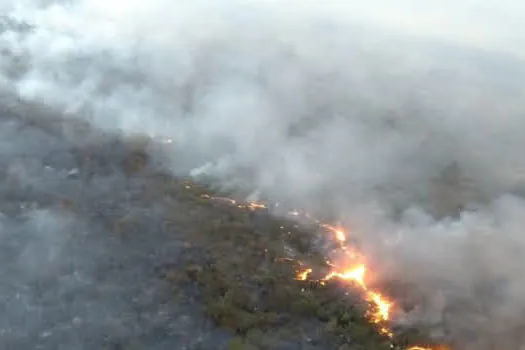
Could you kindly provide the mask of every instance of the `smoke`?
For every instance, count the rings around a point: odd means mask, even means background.
[[[421,310],[410,312],[406,318],[437,325],[441,336],[454,338],[464,347],[515,349],[525,343],[513,334],[520,333],[525,305],[521,267],[525,246],[520,230],[525,216],[525,165],[521,153],[525,128],[522,80],[525,76],[523,44],[525,30],[520,19],[525,8],[514,1],[453,2],[379,1],[320,4],[312,1],[130,1],[24,1],[2,4],[4,14],[0,44],[2,55],[0,81],[4,89],[16,92],[23,99],[39,102],[72,118],[84,118],[101,129],[129,134],[143,133],[169,141],[163,163],[177,174],[207,175],[224,187],[237,187],[350,223],[384,275],[413,283],[428,300]]]
[[[227,340],[227,335],[210,327],[200,311],[200,305],[166,302],[173,298],[173,286],[158,277],[159,268],[168,262],[173,269],[183,257],[184,244],[170,231],[164,229],[165,208],[161,202],[144,199],[145,188],[150,185],[144,177],[126,176],[121,166],[129,156],[129,149],[114,139],[95,130],[79,135],[74,135],[62,120],[49,118],[40,108],[7,108],[3,102],[0,106],[0,276],[0,344],[3,349],[106,349],[129,348],[172,349],[174,344],[185,344],[188,348],[215,349]]]

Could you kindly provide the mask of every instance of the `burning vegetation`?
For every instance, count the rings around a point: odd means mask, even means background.
[[[180,258],[186,265],[186,269],[168,268],[163,276],[175,286],[176,297],[181,300],[194,299],[197,291],[209,317],[219,326],[237,335],[230,343],[230,349],[289,349],[285,342],[296,338],[298,344],[312,344],[311,348],[363,349],[446,350],[450,346],[436,343],[426,329],[400,326],[396,322],[399,314],[406,310],[404,295],[413,292],[408,288],[394,293],[388,284],[376,284],[373,262],[361,253],[350,230],[342,226],[329,224],[330,220],[314,218],[307,213],[292,210],[283,215],[270,215],[278,208],[266,203],[236,201],[224,193],[218,193],[189,181],[180,180],[150,167],[148,150],[151,140],[146,137],[128,138],[124,146],[115,141],[115,145],[126,147],[125,156],[116,157],[110,153],[114,145],[100,147],[97,142],[79,141],[72,125],[68,130],[76,141],[83,144],[75,149],[87,170],[80,175],[76,172],[69,173],[67,177],[80,177],[88,182],[93,169],[120,168],[127,177],[142,177],[148,184],[144,192],[145,200],[160,201],[169,208],[162,224],[176,236],[183,235],[188,244],[187,253]],[[436,216],[453,215],[467,202],[456,188],[463,179],[458,167],[453,164],[436,181],[436,193],[455,193],[456,196],[437,196]],[[132,215],[127,215],[114,222],[113,231],[119,238],[126,239],[126,232],[138,222]],[[45,124],[37,119],[25,121],[46,129],[49,133],[58,134],[61,129],[52,125],[69,126],[63,122]],[[76,211],[74,201],[63,198],[60,203],[61,210]],[[104,157],[114,158],[110,163]]]
[[[366,259],[353,245],[346,229],[328,224],[296,211],[289,211],[289,218],[280,220],[268,216],[270,209],[266,204],[253,202],[239,202],[224,196],[214,196],[204,188],[189,182],[179,184],[172,182],[173,187],[183,186],[187,196],[200,205],[201,211],[210,206],[218,209],[218,213],[211,217],[188,238],[192,246],[205,248],[208,262],[204,264],[189,258],[185,273],[171,271],[167,276],[178,285],[198,285],[208,314],[218,325],[238,334],[230,343],[230,349],[278,349],[279,339],[289,338],[302,339],[315,345],[326,341],[328,348],[334,345],[340,349],[375,349],[442,350],[450,348],[430,341],[429,335],[418,329],[394,329],[392,322],[399,308],[394,299],[369,283],[369,265]],[[338,258],[333,260],[325,256],[319,247],[320,240],[332,245]],[[189,297],[180,288],[177,293],[179,297]],[[305,224],[297,225],[297,217],[304,219]]]
[[[126,145],[127,151],[120,164],[126,176],[144,177],[148,185],[143,192],[145,202],[159,197],[168,208],[163,224],[166,230],[183,236],[188,248],[180,258],[186,265],[186,269],[168,267],[162,276],[173,284],[177,300],[194,299],[197,292],[207,314],[217,325],[237,335],[228,343],[231,350],[248,349],[291,349],[289,342],[293,339],[298,344],[310,344],[310,348],[336,348],[340,350],[356,349],[443,350],[449,348],[431,342],[428,334],[418,329],[397,329],[391,325],[398,307],[395,299],[381,288],[370,283],[371,268],[369,263],[352,242],[352,237],[344,227],[334,226],[297,211],[290,211],[287,218],[278,219],[270,213],[273,209],[268,204],[252,202],[238,202],[221,194],[216,195],[204,187],[150,170],[145,140],[133,139]],[[137,224],[132,216],[124,216],[113,224],[113,231],[120,239],[125,239],[125,232]],[[101,160],[96,157],[97,152],[88,148],[82,150],[83,158],[88,167]],[[65,200],[60,203],[65,210],[75,210],[74,203]],[[325,246],[330,246],[336,259],[326,256]],[[180,227],[191,227],[191,230],[179,230]]]

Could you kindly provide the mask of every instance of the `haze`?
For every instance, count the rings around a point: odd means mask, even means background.
[[[269,198],[336,218],[351,226],[385,278],[403,279],[418,286],[430,302],[404,321],[430,323],[438,337],[460,339],[466,349],[516,349],[524,344],[516,330],[522,329],[525,308],[523,262],[525,242],[521,229],[525,215],[525,161],[521,152],[525,147],[524,61],[525,4],[515,1],[366,1],[329,2],[299,1],[167,1],[50,1],[6,1],[1,5],[5,15],[0,36],[2,89],[71,117],[82,118],[103,129],[172,140],[162,156],[162,165],[175,173],[211,178],[217,186],[249,192],[252,198]],[[456,308],[458,300],[474,307]]]

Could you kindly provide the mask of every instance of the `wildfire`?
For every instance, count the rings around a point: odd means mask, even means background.
[[[381,324],[389,320],[390,316],[390,311],[393,303],[380,293],[369,288],[366,282],[366,275],[367,269],[365,264],[360,264],[351,268],[338,271],[334,265],[334,269],[322,279],[322,283],[335,278],[351,283],[363,292],[367,301],[371,303],[374,306],[368,311],[367,315],[370,321],[375,324]],[[334,229],[339,242],[346,242],[346,233],[340,229]],[[299,279],[303,279],[312,272],[311,268],[303,271],[299,272]],[[380,332],[391,337],[393,333],[387,328],[381,325]]]
[[[361,265],[357,267],[343,272],[333,271],[324,278],[324,280],[329,280],[335,277],[340,279],[354,282],[362,288],[367,289],[364,279],[365,275],[366,269],[365,265]]]
[[[334,234],[336,241],[341,242],[339,243],[344,243],[347,239],[345,231],[341,228],[336,227],[328,224],[322,224],[321,222],[320,226],[330,231]]]
[[[355,264],[349,268],[341,268],[328,261],[327,262],[333,269],[319,281],[323,284],[332,279],[338,279],[349,283],[362,292],[367,301],[371,304],[371,308],[367,311],[367,316],[370,322],[378,326],[378,331],[382,334],[391,338],[393,337],[393,333],[387,324],[390,319],[392,307],[394,303],[381,293],[369,287],[367,280],[367,265],[362,261],[366,260],[352,247],[348,243],[348,234],[344,228],[331,225],[320,221],[307,214],[295,210],[288,212],[288,215],[296,217],[302,216],[313,221],[322,228],[332,233],[339,249],[344,252],[346,257],[353,261],[360,260],[360,262]],[[215,197],[205,194],[200,197],[207,199],[223,201],[242,209],[248,209],[253,211],[263,209],[268,209],[267,205],[251,201],[243,203],[239,203],[231,198],[223,197]],[[297,280],[306,281],[313,272],[310,267],[298,272],[296,278]],[[416,346],[412,346],[405,350],[451,350],[446,346],[430,347]],[[186,182],[186,189],[191,187]]]
[[[313,270],[311,269],[306,269],[298,274],[297,279],[300,280],[304,281],[307,280],[309,274],[311,274]]]
[[[368,311],[367,315],[372,323],[377,324],[383,323],[389,320],[390,312],[393,303],[378,292],[369,289],[365,281],[366,267],[363,263],[354,268],[349,269],[342,272],[333,271],[323,278],[323,282],[335,278],[346,281],[348,281],[359,287],[363,291],[368,302],[370,302],[375,307]],[[394,334],[387,328],[381,325],[380,332],[390,337]]]

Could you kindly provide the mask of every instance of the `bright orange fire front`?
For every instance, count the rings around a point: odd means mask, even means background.
[[[356,267],[340,272],[334,271],[328,274],[323,280],[326,281],[335,278],[349,282],[359,287],[364,293],[368,302],[372,303],[373,309],[369,310],[367,315],[370,321],[375,324],[380,324],[389,320],[391,305],[392,307],[392,302],[390,301],[378,292],[369,289],[365,281],[366,267],[363,263]],[[390,337],[393,336],[392,332],[387,328],[381,325],[380,332]]]
[[[295,217],[301,216],[310,219],[324,229],[332,233],[340,251],[344,253],[346,257],[353,261],[359,261],[350,267],[341,267],[331,264],[333,270],[319,281],[325,284],[328,280],[337,279],[348,282],[362,291],[366,299],[372,306],[368,312],[367,316],[371,323],[378,325],[378,331],[382,334],[392,338],[394,334],[387,324],[390,319],[393,302],[377,290],[373,290],[368,286],[366,278],[367,268],[364,257],[353,247],[348,244],[348,237],[344,228],[324,223],[314,218],[308,214],[304,214],[297,211],[293,211],[288,214]],[[223,197],[213,197],[209,195],[202,195],[203,198],[210,199],[221,200],[243,209],[256,210],[268,208],[265,204],[258,203],[252,201],[241,204],[232,199]],[[451,350],[448,346],[431,347],[413,346],[405,350]],[[299,272],[296,279],[306,281],[313,272],[310,267]]]

